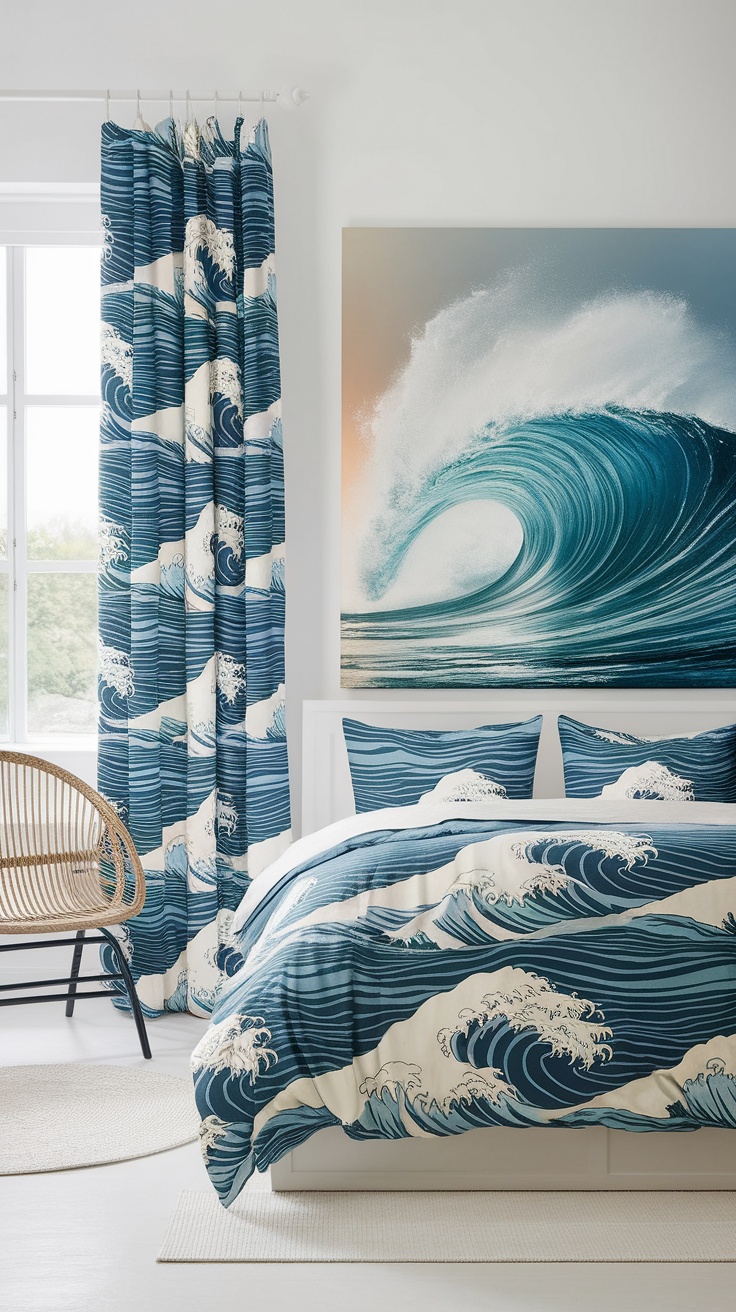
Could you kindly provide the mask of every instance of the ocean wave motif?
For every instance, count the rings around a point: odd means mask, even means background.
[[[539,1118],[501,1068],[487,1059],[492,1032],[523,1034],[526,1045],[542,1045],[550,1050],[550,1056],[589,1070],[595,1063],[609,1060],[613,1052],[602,1040],[612,1037],[610,1029],[603,1024],[594,1003],[558,992],[545,980],[517,968],[505,968],[489,978],[494,990],[459,1011],[455,1025],[439,1030],[435,1039],[443,1061],[423,1044],[423,1065],[401,1059],[386,1061],[376,1073],[361,1081],[358,1091],[366,1096],[366,1107],[357,1121],[363,1130],[378,1126],[385,1132],[391,1123],[410,1132],[432,1126],[435,1133],[447,1133],[450,1126],[458,1129],[457,1115],[490,1113],[493,1123],[503,1123],[507,1116],[515,1123],[539,1123]],[[391,1047],[390,1035],[383,1040]]]
[[[253,1085],[260,1074],[278,1061],[278,1053],[266,1045],[272,1036],[262,1017],[254,1017],[237,1014],[211,1026],[192,1054],[191,1065],[194,1072],[205,1069],[216,1073],[223,1070],[239,1074],[245,1073]]]
[[[702,1071],[693,1079],[686,1081],[683,1085],[683,1097],[668,1108],[671,1118],[682,1116],[693,1121],[698,1126],[709,1126],[723,1128],[736,1128],[736,1072],[726,1070],[726,1062],[719,1058],[713,1058],[708,1061],[706,1069]]]
[[[506,798],[508,794],[503,786],[487,776],[473,769],[470,768],[449,773],[444,776],[434,788],[421,795],[420,801],[434,802],[441,801],[476,801],[491,797]]]
[[[611,1047],[602,1041],[612,1037],[613,1031],[602,1023],[603,1017],[595,1003],[575,995],[569,996],[552,987],[547,979],[535,976],[524,976],[524,972],[516,971],[511,991],[505,992],[499,988],[482,998],[476,1007],[463,1009],[459,1014],[457,1027],[440,1031],[438,1041],[443,1053],[464,1060],[472,1054],[475,1063],[484,1066],[492,1064],[482,1060],[478,1049],[484,1047],[498,1029],[499,1021],[515,1035],[530,1031],[544,1044],[548,1045],[553,1056],[566,1058],[572,1063],[578,1062],[586,1070],[590,1070],[595,1062],[610,1060],[613,1054]]]
[[[585,877],[585,867],[580,859],[581,851],[590,856],[600,854],[611,870],[613,879],[620,884],[621,876],[641,867],[659,854],[650,837],[610,829],[565,831],[562,827],[558,831],[519,834],[518,830],[500,834],[460,851],[454,865],[455,876],[441,900],[412,919],[385,931],[392,940],[418,946],[436,943],[446,948],[496,936],[496,928],[515,931],[534,930],[564,919],[612,911],[611,901],[597,898]]]
[[[133,349],[131,344],[123,340],[114,326],[103,322],[101,333],[101,359],[103,366],[108,366],[112,371],[129,390],[132,386]]]
[[[618,797],[633,799],[655,799],[671,801],[694,801],[694,789],[693,782],[675,774],[662,763],[653,760],[643,762],[641,766],[632,766],[623,771],[617,780],[601,789],[601,796]]]
[[[444,778],[471,769],[504,790],[507,797],[514,799],[531,798],[542,719],[537,716],[522,722],[481,726],[470,730],[432,731],[385,728],[346,718],[342,722],[356,809],[358,813],[393,806],[414,804]]]
[[[205,214],[196,214],[187,220],[184,239],[184,288],[186,293],[208,305],[216,300],[233,299],[233,279],[235,264],[234,240],[232,231],[219,227]],[[217,277],[217,273],[222,274],[224,278]]]
[[[218,395],[225,398],[238,414],[242,417],[242,400],[241,379],[239,366],[232,360],[225,357],[217,357],[210,363],[210,391],[213,399]]]
[[[503,1079],[498,1071],[485,1071],[469,1070],[457,1075],[457,1083],[446,1094],[438,1096],[428,1090],[430,1081],[425,1078],[422,1067],[396,1059],[385,1063],[376,1074],[360,1083],[360,1092],[365,1094],[370,1105],[374,1099],[385,1105],[395,1104],[397,1114],[404,1108],[416,1106],[425,1116],[431,1113],[433,1105],[446,1117],[461,1106],[471,1106],[473,1102],[484,1101],[499,1106],[502,1097],[518,1099],[518,1092]]]
[[[252,700],[266,700],[283,684],[284,589],[266,579],[255,604],[245,592],[244,521],[249,522],[249,542],[262,556],[284,547],[282,447],[275,282],[245,304],[239,290],[252,263],[273,265],[273,187],[267,128],[261,123],[248,142],[240,119],[229,142],[213,120],[201,133],[166,121],[150,132],[103,124],[102,205],[107,246],[102,268],[102,395],[100,491],[103,516],[99,619],[101,639],[99,784],[122,810],[147,874],[145,910],[130,923],[131,967],[147,1014],[169,1010],[212,1011],[228,972],[242,961],[226,927],[266,849],[274,854],[289,841],[288,761],[283,723],[274,722],[272,735],[249,754],[245,736],[246,670]],[[245,411],[261,435],[254,458],[242,426]]]
[[[129,655],[125,652],[99,642],[99,673],[101,682],[109,687],[121,698],[131,697],[135,691],[134,672]]]
[[[195,1062],[195,1093],[202,1118],[214,1117],[205,1160],[213,1185],[228,1206],[254,1169],[264,1167],[326,1125],[339,1125],[355,1140],[457,1134],[472,1128],[605,1125],[632,1130],[683,1130],[736,1124],[736,918],[728,908],[736,878],[736,828],[727,825],[661,824],[644,834],[639,826],[465,819],[460,804],[454,818],[408,831],[372,828],[293,868],[262,898],[237,940],[240,952],[226,991],[216,1002],[211,1037]],[[400,932],[426,914],[437,921],[421,942]]]
[[[729,345],[698,328],[684,303],[647,293],[603,297],[567,316],[529,328],[533,292],[520,276],[502,287],[482,291],[441,311],[413,344],[410,361],[369,420],[374,466],[360,498],[368,519],[361,532],[351,524],[355,565],[348,577],[342,625],[344,682],[350,686],[548,686],[552,685],[733,686],[736,682],[736,577],[734,541],[736,490],[736,413]],[[468,550],[458,559],[449,517],[462,507],[484,511],[486,528],[477,538],[481,562]],[[427,594],[423,579],[432,578],[438,560],[448,584],[442,597]]]
[[[246,690],[247,685],[246,674],[246,666],[238,662],[226,652],[216,651],[216,675],[218,691],[226,702],[232,705]]]
[[[736,836],[727,829],[691,825],[681,831],[662,825],[644,836],[635,825],[628,830],[623,856],[582,845],[566,825],[528,824],[458,820],[406,832],[389,830],[371,835],[372,869],[369,881],[364,878],[364,839],[359,835],[327,854],[319,864],[319,877],[296,914],[284,917],[283,933],[298,933],[309,925],[345,923],[369,938],[419,948],[481,946],[506,935],[533,934],[562,923],[587,922],[664,901],[691,887],[714,883],[736,868]],[[450,898],[446,893],[468,874],[470,886],[483,879],[487,865],[495,866],[502,852],[509,869],[504,881],[510,892],[534,875],[540,886],[524,890],[523,900],[479,896],[472,887],[458,889]],[[243,951],[263,953],[275,935],[263,935],[264,924],[275,910],[271,899],[250,917],[242,933]],[[273,895],[279,905],[299,872],[293,873]],[[527,852],[524,864],[515,858],[514,847],[521,843]],[[414,934],[406,927],[425,916],[425,926]],[[631,861],[637,842],[643,844],[642,861]],[[481,854],[486,843],[494,861]],[[656,856],[643,850],[650,844],[656,849]],[[559,835],[567,833],[568,842],[559,842]]]
[[[715,801],[730,802],[736,800],[736,725],[730,724],[703,732],[655,739],[605,731],[561,714],[558,725],[563,758],[566,795],[575,797],[622,796],[680,801]]]
[[[603,1106],[576,1109],[560,1118],[558,1124],[564,1127],[578,1128],[597,1125],[607,1128],[634,1131],[695,1130],[705,1127],[724,1129],[736,1129],[736,1072],[726,1069],[727,1063],[722,1058],[712,1057],[697,1075],[683,1081],[680,1097],[667,1106],[662,1116],[636,1111],[626,1107],[619,1108]]]
[[[106,570],[111,566],[119,565],[128,560],[129,554],[129,540],[124,526],[101,515],[99,526],[98,536],[99,542],[99,561],[101,570]]]

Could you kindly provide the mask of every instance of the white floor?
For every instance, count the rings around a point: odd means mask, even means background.
[[[374,1312],[378,1306],[425,1312],[476,1312],[568,1312],[595,1307],[597,1312],[686,1312],[703,1305],[710,1312],[733,1312],[736,1269],[733,1265],[377,1265],[156,1265],[155,1257],[178,1190],[209,1188],[196,1144],[148,1158],[104,1167],[24,1177],[0,1177],[0,1306],[13,1312],[220,1312],[225,1309],[266,1309],[270,1312],[327,1312],[348,1307],[352,1312]],[[103,1000],[80,1005],[73,1020],[65,1020],[62,1006],[49,1004],[0,1009],[0,1064],[68,1061],[141,1063],[133,1025]],[[169,1016],[149,1024],[156,1069],[187,1073],[189,1054],[204,1026],[189,1016]]]

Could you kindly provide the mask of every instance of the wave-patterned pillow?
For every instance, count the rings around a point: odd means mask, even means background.
[[[433,790],[446,775],[466,770],[473,770],[497,787],[496,796],[518,799],[531,798],[542,719],[539,715],[525,722],[487,726],[468,730],[428,731],[381,728],[345,718],[343,724],[357,813],[388,807],[415,804],[425,794]]]
[[[736,802],[736,724],[688,736],[670,737],[639,737],[626,733],[596,728],[562,715],[558,720],[563,759],[566,797],[583,798],[598,797],[658,800]]]

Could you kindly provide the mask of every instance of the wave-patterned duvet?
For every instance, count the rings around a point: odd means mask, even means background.
[[[356,817],[299,843],[253,884],[234,922],[234,946],[244,957],[214,1010],[212,1024],[192,1057],[206,1168],[223,1204],[230,1205],[248,1178],[325,1126],[340,1125],[354,1139],[456,1134],[476,1126],[606,1126],[619,1129],[685,1131],[708,1125],[736,1128],[736,805],[602,802],[579,801],[424,804]]]

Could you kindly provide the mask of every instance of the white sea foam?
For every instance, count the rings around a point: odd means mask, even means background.
[[[426,792],[420,798],[420,802],[479,801],[489,798],[506,798],[507,794],[505,788],[487,776],[470,768],[446,774],[433,789]]]
[[[647,761],[642,764],[625,769],[616,781],[602,788],[600,796],[615,798],[634,798],[642,793],[667,801],[694,801],[694,789],[693,782],[678,775],[671,771],[662,763],[655,761]]]
[[[385,1091],[398,1102],[403,1097],[409,1103],[417,1103],[426,1110],[433,1102],[446,1114],[461,1104],[469,1105],[473,1100],[482,1099],[497,1105],[502,1095],[518,1100],[518,1091],[504,1079],[500,1071],[488,1067],[481,1070],[466,1067],[458,1079],[457,1070],[463,1068],[460,1063],[451,1069],[456,1082],[448,1089],[437,1087],[436,1079],[429,1073],[426,1078],[422,1067],[400,1060],[385,1062],[376,1074],[365,1079],[360,1085],[360,1092],[368,1097],[375,1095],[381,1098]],[[452,1054],[443,1050],[443,1056],[453,1059]]]
[[[120,697],[129,697],[133,695],[135,689],[134,682],[134,671],[128,654],[111,646],[105,645],[100,639],[98,647],[98,662],[101,680],[108,686],[112,687]]]
[[[252,1085],[259,1075],[278,1061],[277,1051],[265,1045],[271,1038],[271,1032],[266,1026],[262,1017],[254,1017],[238,1014],[226,1017],[221,1023],[211,1025],[192,1054],[191,1067],[193,1072],[206,1068],[214,1073],[226,1070],[236,1075],[246,1072]]]
[[[228,1124],[212,1113],[202,1120],[199,1129],[199,1139],[201,1152],[206,1161],[212,1148],[216,1147],[219,1140],[227,1134]]]
[[[218,394],[225,396],[235,408],[240,416],[242,413],[242,396],[240,370],[237,363],[223,356],[210,362],[210,390],[211,396]]]
[[[120,380],[128,387],[132,388],[132,370],[133,350],[132,345],[123,341],[116,329],[111,325],[103,322],[101,326],[101,341],[100,346],[102,363],[109,365]]]
[[[216,672],[217,688],[228,704],[233,705],[240,694],[246,691],[246,668],[244,664],[237,662],[229,653],[218,651],[215,653],[216,659]]]
[[[451,507],[431,522],[409,548],[397,579],[377,604],[383,607],[416,606],[475,591],[500,578],[514,562],[523,544],[523,532],[520,522],[509,508],[493,500],[474,500]]]
[[[129,549],[129,539],[125,526],[105,516],[100,516],[98,538],[100,567],[102,571],[110,565],[120,564],[128,559]]]
[[[227,274],[232,275],[235,257],[233,236],[231,232],[220,228],[203,213],[190,217],[186,224],[184,248],[185,291],[195,295],[206,295],[208,288],[207,277],[202,263],[198,257],[201,250],[206,250],[213,264]]]
[[[545,978],[519,970],[513,988],[508,991],[498,990],[483,997],[477,1006],[463,1009],[458,1016],[458,1025],[444,1030],[437,1036],[443,1053],[449,1055],[453,1039],[467,1035],[473,1025],[484,1025],[493,1020],[504,1018],[514,1033],[532,1029],[548,1044],[556,1056],[567,1056],[589,1070],[595,1062],[610,1059],[613,1050],[601,1040],[612,1037],[612,1030],[600,1023],[602,1017],[595,1004],[589,1000],[557,991]]]

